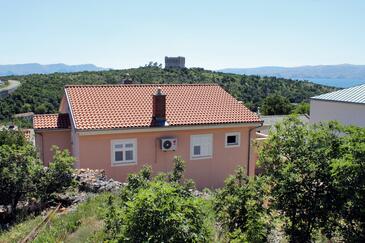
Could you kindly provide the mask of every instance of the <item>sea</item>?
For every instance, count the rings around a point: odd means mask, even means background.
[[[365,84],[365,77],[363,80],[359,80],[340,78],[333,79],[321,78],[291,78],[293,79],[302,80],[306,80],[310,81],[314,83],[341,88],[347,88],[363,84]]]

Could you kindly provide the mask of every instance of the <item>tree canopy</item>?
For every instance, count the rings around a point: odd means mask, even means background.
[[[365,238],[365,220],[364,216],[365,198],[365,128],[345,127],[335,122],[307,125],[294,116],[287,119],[282,123],[277,125],[272,131],[261,149],[259,163],[264,171],[263,175],[268,178],[271,189],[272,202],[271,207],[282,212],[286,220],[284,228],[289,237],[290,242],[311,242],[315,234],[320,232],[330,238],[339,233],[348,242],[363,242]]]
[[[263,115],[286,115],[292,112],[293,107],[290,102],[289,99],[281,95],[276,94],[272,94],[263,99],[262,103],[261,110],[260,110]]]
[[[7,77],[7,79],[15,79],[21,81],[21,86],[12,94],[4,99],[0,99],[0,119],[10,119],[13,114],[32,111],[36,113],[54,113],[58,111],[59,103],[63,94],[63,87],[67,84],[114,84],[119,83],[127,77],[139,83],[217,83],[255,112],[265,97],[273,93],[283,96],[292,103],[298,103],[308,100],[309,97],[323,93],[333,91],[333,88],[328,87],[303,81],[295,81],[281,78],[252,76],[223,73],[205,70],[201,68],[167,69],[163,69],[157,65],[148,65],[144,67],[130,69],[93,72],[42,74],[38,74],[23,76]]]
[[[17,215],[17,206],[20,201],[28,202],[34,199],[46,204],[48,199],[55,193],[64,191],[72,185],[72,175],[74,158],[69,155],[68,151],[59,151],[58,148],[54,148],[55,154],[49,168],[44,167],[38,157],[34,146],[24,140],[24,136],[21,132],[4,130],[0,132],[1,141],[0,146],[0,205],[4,205],[8,210],[8,215],[6,220],[0,221],[0,229],[2,225],[15,219]]]

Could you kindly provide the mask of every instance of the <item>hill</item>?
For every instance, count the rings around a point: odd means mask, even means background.
[[[20,75],[35,74],[46,74],[58,72],[65,73],[69,72],[92,71],[96,71],[105,70],[104,68],[98,67],[92,64],[71,65],[61,64],[55,64],[43,65],[36,63],[29,63],[25,64],[0,65],[0,76]]]
[[[297,103],[308,100],[309,97],[328,92],[333,91],[333,88],[303,81],[295,81],[281,78],[269,77],[250,76],[233,74],[228,74],[210,71],[199,68],[183,69],[165,69],[155,66],[149,66],[131,69],[102,71],[96,72],[63,73],[49,74],[36,74],[24,76],[12,77],[7,77],[7,79],[15,79],[21,81],[22,85],[11,95],[0,101],[0,119],[6,119],[17,113],[33,111],[36,113],[52,113],[57,112],[60,100],[63,93],[63,86],[67,84],[117,84],[129,74],[132,79],[139,83],[208,83],[212,82],[220,84],[223,88],[238,99],[243,101],[245,105],[255,111],[264,98],[268,95],[273,93],[277,93],[286,97],[293,103]]]
[[[357,80],[361,83],[365,82],[365,65],[339,64],[341,65],[326,65],[310,66],[288,67],[278,67],[272,66],[252,68],[231,68],[220,70],[221,71],[227,73],[244,74],[249,75],[272,76],[285,78],[298,79],[338,79]]]

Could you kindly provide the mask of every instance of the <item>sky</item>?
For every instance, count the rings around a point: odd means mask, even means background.
[[[201,67],[214,70],[229,67],[290,66],[349,63],[356,64],[365,64],[365,1],[361,0],[240,0],[125,0],[71,0],[53,1],[31,0],[0,0],[0,64],[36,63],[47,64],[55,63],[78,64],[90,63],[100,66],[118,69],[143,66],[150,61],[164,63],[164,56],[185,56],[187,67]]]

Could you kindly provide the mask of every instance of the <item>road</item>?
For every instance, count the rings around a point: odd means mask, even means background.
[[[0,88],[0,98],[2,98],[14,92],[21,84],[19,81],[15,80],[8,80],[9,84],[9,85],[5,86],[7,87]]]

